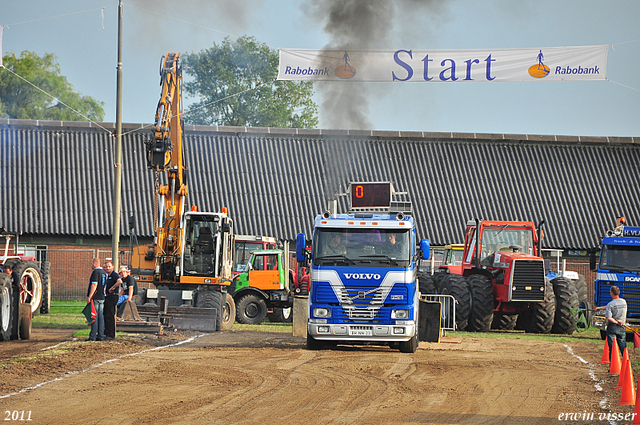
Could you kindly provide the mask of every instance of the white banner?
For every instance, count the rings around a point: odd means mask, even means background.
[[[596,46],[481,50],[326,50],[280,49],[278,80],[385,82],[458,82],[481,81],[533,81],[606,80],[607,56],[609,45]]]

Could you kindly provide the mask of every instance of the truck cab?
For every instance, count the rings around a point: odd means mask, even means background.
[[[595,252],[592,256],[591,268],[597,272],[594,284],[594,301],[596,306],[604,306],[611,301],[610,289],[613,285],[620,287],[620,296],[627,301],[627,323],[640,326],[640,227],[626,226],[622,217],[615,229],[607,232],[606,236],[602,238],[600,246],[600,257],[596,267]],[[598,320],[598,316],[594,316],[594,325],[604,330],[603,321]]]
[[[351,183],[351,202],[352,210],[345,214],[327,211],[315,218],[312,238],[309,304],[307,331],[307,347],[312,350],[339,343],[381,343],[396,347],[405,352],[415,352],[418,342],[418,310],[419,294],[416,277],[418,253],[424,260],[429,258],[429,243],[427,239],[420,241],[421,251],[417,249],[416,225],[406,205],[391,205],[392,188],[389,182],[376,184],[368,183]],[[297,247],[297,261],[304,261],[306,249],[306,235],[298,234]],[[382,191],[381,199],[371,199]]]

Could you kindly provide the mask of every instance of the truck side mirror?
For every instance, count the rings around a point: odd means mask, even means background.
[[[430,257],[430,243],[428,239],[422,239],[420,242],[420,248],[422,252],[422,259],[427,261]]]
[[[596,252],[593,248],[591,251],[590,249],[590,269],[591,271],[595,271],[597,270],[596,259]]]
[[[299,262],[304,262],[306,259],[306,254],[305,256],[306,248],[306,237],[304,233],[299,233],[296,238],[296,260]]]

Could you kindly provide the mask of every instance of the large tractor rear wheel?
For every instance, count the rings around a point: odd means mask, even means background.
[[[550,333],[554,323],[555,309],[555,296],[553,290],[553,285],[546,279],[545,301],[534,304],[532,310],[519,314],[524,320],[523,326],[526,332],[533,333],[539,333],[546,334]]]
[[[437,294],[441,294],[442,289],[446,286],[446,281],[449,275],[447,272],[435,272],[433,276],[434,283],[436,288],[436,292]]]
[[[417,276],[418,280],[418,284],[421,295],[436,294],[436,287],[434,281],[432,277],[429,273],[418,272]]]
[[[265,299],[254,294],[248,294],[241,297],[238,301],[236,315],[238,322],[245,324],[259,324],[263,322],[266,317],[267,311]]]
[[[449,274],[443,281],[443,289],[439,292],[443,295],[452,295],[455,299],[456,303],[455,308],[455,312],[456,330],[465,330],[467,327],[469,319],[471,306],[471,301],[468,283],[463,276],[453,274]]]
[[[19,260],[13,264],[13,271],[15,271],[19,277],[20,295],[20,302],[30,304],[32,316],[38,313],[41,307],[43,292],[41,273],[41,271],[35,262]]]
[[[49,314],[50,312],[52,294],[51,277],[51,263],[48,261],[44,261],[41,266],[41,270],[42,286],[43,294],[42,301],[40,309],[40,314]]]
[[[580,274],[579,279],[575,282],[576,290],[578,298],[578,303],[579,305],[585,302],[588,302],[588,290],[586,281],[584,275]]]
[[[571,309],[577,309],[579,304],[575,284],[569,279],[562,277],[557,277],[551,281],[555,297],[555,317],[552,329],[552,333],[572,335],[576,328],[576,319]]]
[[[467,277],[467,282],[469,286],[469,290],[471,295],[471,308],[467,330],[476,332],[485,332],[490,330],[493,318],[494,298],[492,284],[490,280],[485,276],[480,274],[474,274]]]
[[[2,273],[0,276],[0,341],[6,341],[10,340],[14,313],[13,315],[12,288],[10,279],[7,274]]]

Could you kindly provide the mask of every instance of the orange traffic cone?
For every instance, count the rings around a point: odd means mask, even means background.
[[[634,409],[633,424],[635,425],[640,424],[640,398],[636,398],[635,408]],[[640,388],[640,377],[639,375],[638,387]]]
[[[607,339],[605,337],[605,341],[604,348],[601,361],[598,363],[604,364],[608,364],[610,363],[609,354],[609,347]]]
[[[619,375],[621,368],[621,362],[620,357],[619,350],[616,337],[615,339],[614,337],[612,342],[611,358],[609,374],[614,375]]]
[[[627,363],[626,372],[626,376],[624,382],[624,387],[622,390],[620,401],[617,405],[635,405],[636,401],[636,395],[634,383],[631,362],[628,358]]]
[[[629,360],[627,348],[625,347],[623,354],[622,363],[621,374],[620,372],[618,384],[614,389],[623,389],[624,387],[626,376],[627,361]],[[629,364],[630,366],[630,361]]]

